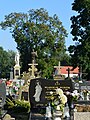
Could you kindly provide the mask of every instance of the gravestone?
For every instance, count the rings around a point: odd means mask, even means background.
[[[90,92],[90,82],[89,81],[85,81],[82,83],[80,83],[80,89],[83,90],[89,90]]]
[[[6,114],[7,112],[7,111],[3,109],[5,104],[6,98],[6,86],[4,82],[1,82],[0,85],[0,120],[2,120]]]
[[[0,98],[2,98],[2,105],[6,104],[5,103],[6,97],[6,86],[4,82],[0,83]]]
[[[37,108],[37,110],[41,108],[45,108],[51,99],[51,92],[55,93],[55,92],[57,88],[61,88],[64,92],[67,91],[73,92],[71,91],[73,91],[73,87],[72,82],[70,79],[64,80],[51,80],[39,78],[35,79],[33,79],[30,81],[29,92],[29,96],[31,108],[32,111],[34,108]]]
[[[88,92],[89,90],[90,92],[90,81],[84,81],[81,83],[75,82],[74,85],[74,89],[76,89],[80,94],[80,98],[78,99],[79,100],[74,103],[77,104],[87,104],[88,105],[89,104],[90,106],[90,94],[87,94],[86,97],[84,91]]]
[[[81,83],[77,82],[75,82],[73,83],[74,89],[79,90],[77,91],[82,90],[89,90],[90,92],[90,81],[85,81]]]

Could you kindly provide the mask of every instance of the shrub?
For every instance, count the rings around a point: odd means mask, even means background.
[[[28,113],[30,110],[30,105],[29,101],[21,100],[10,100],[8,97],[6,100],[5,109],[10,110],[8,111],[19,112],[24,112]]]

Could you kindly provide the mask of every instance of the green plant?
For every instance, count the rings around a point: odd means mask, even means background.
[[[30,110],[30,103],[28,101],[22,100],[11,100],[8,98],[7,97],[6,104],[6,108],[9,110],[17,113],[18,112],[23,112],[28,113]]]
[[[15,100],[15,109],[16,109],[21,112],[29,112],[30,110],[30,103],[28,101],[22,100]]]
[[[8,109],[13,108],[15,106],[13,101],[11,99],[7,98],[6,101],[6,105]]]

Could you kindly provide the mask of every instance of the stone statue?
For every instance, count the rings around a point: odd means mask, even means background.
[[[20,56],[18,51],[15,56],[15,64],[18,65],[19,65],[19,62]]]
[[[40,101],[40,97],[42,89],[41,85],[40,84],[38,80],[37,83],[35,87],[35,93],[33,97],[34,97],[36,102],[39,102]]]

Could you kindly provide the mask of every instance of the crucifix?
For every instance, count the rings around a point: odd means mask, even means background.
[[[31,66],[31,68],[29,68],[29,71],[31,71],[31,77],[34,78],[35,78],[35,73],[37,70],[36,65],[39,65],[35,63],[35,56],[37,56],[37,52],[33,51],[35,50],[33,49],[32,55],[33,61],[32,59],[32,64],[27,64]]]
[[[31,52],[32,56],[32,60],[35,64],[35,57],[37,57],[37,50],[35,53],[34,48],[32,54]]]

